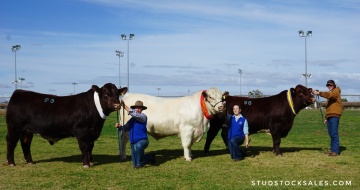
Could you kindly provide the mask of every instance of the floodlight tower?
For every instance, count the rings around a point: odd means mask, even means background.
[[[311,74],[308,74],[307,71],[307,38],[312,36],[312,31],[307,31],[305,35],[305,32],[303,30],[299,30],[298,33],[299,33],[299,37],[301,37],[305,38],[305,74],[304,74],[301,76],[305,77],[305,87],[307,87],[307,78],[311,76]]]
[[[119,57],[119,88],[121,88],[120,73],[120,57],[123,57],[124,55],[123,56],[124,52],[116,50],[115,49],[116,55],[117,56]]]
[[[17,82],[18,84],[17,75],[16,60],[16,52],[20,50],[21,48],[21,46],[19,45],[15,45],[11,47],[11,49],[14,53],[15,51],[15,82],[14,80],[15,86],[15,91],[17,88]]]
[[[129,77],[130,79],[129,74],[129,41],[134,39],[135,37],[135,35],[133,34],[129,34],[129,38],[126,38],[128,37],[124,34],[121,34],[121,36],[122,40],[126,40],[125,41],[127,40],[127,84],[128,91],[130,91],[129,84]]]

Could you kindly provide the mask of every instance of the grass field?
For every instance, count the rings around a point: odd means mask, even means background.
[[[0,179],[0,189],[337,189],[360,189],[360,150],[359,146],[360,128],[360,110],[345,110],[340,121],[339,135],[342,152],[340,156],[330,157],[322,153],[329,148],[330,139],[327,134],[326,126],[322,123],[320,113],[316,110],[304,110],[296,117],[294,125],[287,138],[282,139],[281,147],[284,157],[276,157],[271,151],[272,141],[270,135],[263,133],[251,135],[251,146],[247,152],[248,156],[242,162],[233,162],[225,149],[219,133],[211,147],[210,154],[204,155],[203,150],[206,134],[200,142],[193,145],[193,162],[186,162],[183,158],[183,152],[179,137],[168,137],[157,141],[150,137],[150,144],[146,151],[156,153],[157,165],[138,170],[133,169],[129,155],[126,161],[120,163],[118,155],[117,133],[113,126],[115,121],[116,114],[114,113],[107,119],[101,136],[95,143],[93,154],[95,165],[87,170],[82,167],[80,151],[77,142],[74,138],[65,139],[52,146],[48,142],[37,135],[34,136],[32,147],[32,155],[36,164],[30,165],[25,164],[19,142],[15,152],[15,161],[18,166],[12,167],[6,165],[6,126],[4,114],[0,114]],[[128,145],[128,154],[131,152]]]

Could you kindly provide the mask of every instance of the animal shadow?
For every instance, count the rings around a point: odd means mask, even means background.
[[[162,149],[154,151],[146,152],[146,154],[154,154],[155,156],[156,161],[154,165],[160,165],[172,160],[183,158],[183,149],[174,149],[170,150],[166,149]],[[131,155],[127,155],[126,159],[121,161],[119,155],[94,154],[93,155],[94,164],[93,168],[94,167],[107,164],[120,163],[132,162],[131,159]],[[82,158],[81,153],[77,155],[65,156],[35,161],[35,165],[37,163],[56,162],[77,163],[82,164]],[[211,151],[211,154],[205,154],[203,150],[192,150],[193,158],[193,160],[199,159],[203,157],[215,156],[219,155],[228,154],[228,151],[225,149],[221,150],[215,150]]]

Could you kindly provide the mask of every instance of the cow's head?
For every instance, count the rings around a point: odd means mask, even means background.
[[[225,97],[230,93],[226,92],[223,93],[216,88],[213,87],[206,91],[203,91],[202,94],[204,97],[206,101],[211,107],[210,109],[208,106],[208,109],[211,114],[215,114],[223,110],[224,106],[224,103]]]
[[[300,106],[304,108],[310,105],[315,102],[315,99],[312,92],[313,91],[312,88],[307,88],[304,86],[299,84],[299,85],[296,86],[294,90],[294,88],[289,89],[291,90],[291,94],[293,99],[297,99],[303,104]]]
[[[103,86],[104,87],[99,88],[98,86],[94,85],[92,86],[92,90],[98,93],[99,98],[102,110],[105,115],[109,115],[112,112],[121,108],[120,99],[119,101],[119,96],[124,94],[127,92],[128,88],[126,87],[119,89],[113,84],[112,83],[108,83]]]

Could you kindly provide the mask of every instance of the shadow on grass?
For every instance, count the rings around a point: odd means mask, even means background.
[[[245,148],[241,147],[242,152],[245,153],[246,157],[254,157],[260,155],[261,152],[273,152],[273,148],[272,147],[256,146],[252,146],[245,150]],[[286,152],[287,153],[297,152],[305,150],[311,150],[316,151],[323,152],[323,150],[322,148],[306,147],[282,147],[284,148],[279,148],[285,157]],[[210,150],[209,154],[208,152],[207,154],[215,155],[217,154]],[[342,150],[346,150],[346,147],[341,146],[340,148],[341,152]],[[224,151],[227,153],[225,154],[229,154],[228,150],[224,149]]]
[[[175,159],[183,158],[183,149],[176,149],[170,150],[166,149],[156,150],[157,151],[146,152],[146,154],[156,154],[156,165],[160,165]],[[93,154],[94,166],[104,165],[105,164],[120,163],[124,163],[131,162],[131,155],[127,155],[127,159],[121,162],[118,155]],[[218,150],[212,150],[208,153],[205,154],[203,150],[192,150],[193,160],[200,159],[203,157],[212,157],[229,154],[228,149],[222,149]],[[77,163],[82,164],[81,154],[77,155],[67,156],[54,158],[35,161],[36,163],[49,162],[60,162]],[[261,152],[272,152],[272,147],[254,146],[249,148],[246,152],[246,157],[254,157],[260,155]],[[281,150],[283,154],[289,153],[302,151],[305,150],[310,150],[322,152],[324,149],[320,148],[294,147],[282,147]],[[341,146],[341,151],[346,150],[346,147]]]
[[[169,161],[184,157],[183,156],[183,149],[175,149],[171,150],[165,149],[160,149],[162,150],[158,150],[149,152],[144,152],[147,154],[155,154],[156,156],[156,164],[154,165],[160,165]],[[120,163],[120,159],[119,155],[93,154],[94,166],[105,165],[103,164],[122,163],[131,162],[131,155],[127,155],[127,159],[121,162]],[[82,164],[82,157],[79,153],[79,155],[75,155],[59,157],[35,161],[35,163],[55,162],[59,162],[76,163]],[[228,154],[227,150],[223,149],[225,150],[215,150],[210,154],[205,154],[203,151],[199,150],[192,150],[192,153],[194,157],[193,160],[198,159],[202,157],[215,156],[224,154]]]
[[[272,147],[268,147],[254,146],[255,147],[250,147],[246,152],[246,156],[250,157],[254,157],[259,155],[262,152],[273,152],[273,148]],[[320,153],[322,150],[322,148],[318,148],[310,147],[312,148],[304,147],[284,147],[279,149],[281,150],[281,151],[284,156],[287,154],[285,153],[290,153],[302,151],[307,150],[319,151]],[[275,156],[275,153],[274,154]]]

